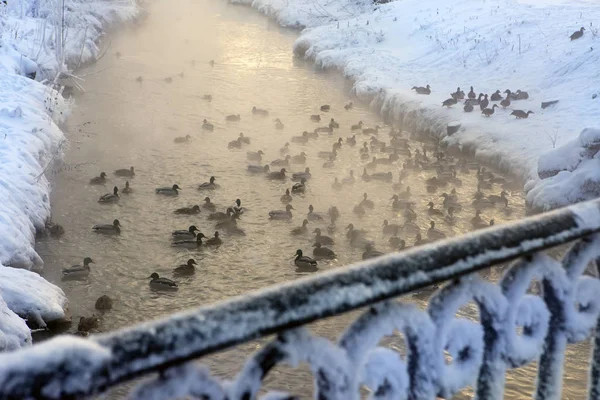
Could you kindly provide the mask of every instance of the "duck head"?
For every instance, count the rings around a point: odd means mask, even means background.
[[[303,254],[302,250],[298,249],[295,254],[298,257],[302,257],[303,255]]]
[[[396,196],[395,194],[389,199],[392,200],[396,200],[396,202],[399,198],[397,194]]]
[[[290,190],[288,189],[287,188],[285,193],[288,197],[290,194]]]
[[[148,278],[154,280],[159,279],[159,277],[158,273],[155,272],[151,274]]]
[[[172,187],[173,190],[181,190],[181,188],[176,184],[175,183]]]
[[[310,173],[310,168],[308,167],[306,168],[305,169],[305,173],[308,173],[306,174]]]
[[[94,263],[94,261],[89,257],[85,257],[83,261],[84,266],[86,266],[90,264],[90,263]]]
[[[117,219],[116,218],[113,222],[113,226],[116,227],[120,227],[120,221]]]
[[[192,258],[191,258],[187,261],[187,265],[191,267],[192,266],[197,265],[196,261]]]
[[[283,167],[280,171],[281,174],[283,174],[287,173],[287,170],[284,168]]]
[[[211,184],[214,183],[216,178],[213,176],[210,177],[210,182]]]
[[[214,236],[214,238],[219,238],[219,232],[217,231],[215,231]]]
[[[387,219],[383,221],[383,226],[386,227],[389,225],[389,221]]]
[[[191,225],[188,230],[189,232],[193,234],[194,232],[198,231],[198,229],[195,225]]]
[[[194,205],[192,208],[193,211],[200,212],[200,208],[199,205]]]
[[[316,228],[313,232],[314,233],[318,235],[318,236],[321,235],[321,230],[320,228]]]
[[[295,210],[291,204],[288,204],[286,207],[286,212],[290,212],[290,210]]]
[[[206,202],[204,203],[208,203],[207,204],[211,202],[211,199],[209,197],[205,197],[204,201]]]
[[[241,201],[239,198],[235,200],[236,205],[239,207],[241,206]]]
[[[118,195],[118,188],[116,185],[113,189],[113,193],[114,195]]]
[[[430,229],[434,229],[435,227],[435,223],[434,221],[430,221]]]
[[[351,222],[346,228],[346,230],[354,231],[352,230],[354,230],[354,226]]]
[[[107,176],[105,172],[101,172],[100,177],[101,178],[103,179],[107,177],[105,176]]]
[[[310,205],[309,205],[308,209],[310,210],[308,211],[312,213],[314,210],[314,208],[312,204]]]
[[[428,205],[428,206],[431,210],[432,208],[433,210],[434,204],[433,202],[429,202]]]
[[[322,246],[320,242],[317,242],[313,244],[313,247],[320,248],[322,247],[320,246]]]

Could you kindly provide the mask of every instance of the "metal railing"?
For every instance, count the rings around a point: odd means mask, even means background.
[[[159,373],[139,384],[129,395],[133,399],[199,398],[204,399],[252,399],[258,396],[262,380],[277,363],[308,362],[315,377],[316,399],[359,399],[361,386],[369,387],[372,399],[422,399],[449,398],[467,385],[473,385],[477,399],[502,400],[506,370],[538,361],[536,400],[561,399],[562,367],[566,345],[587,339],[595,329],[588,399],[600,399],[600,334],[598,317],[600,313],[600,280],[582,274],[600,255],[600,199],[398,253],[267,289],[130,328],[85,339],[55,339],[27,349],[0,355],[0,399],[75,399],[100,393],[118,384],[154,372]],[[272,333],[278,336],[251,357],[234,380],[227,383],[211,376],[207,369],[189,361]],[[337,343],[310,334],[302,325],[330,316],[338,315],[365,306],[371,307],[346,329]],[[432,296],[425,311],[393,298],[436,284],[444,284]],[[377,347],[380,339],[398,329],[404,334],[407,352],[404,360],[392,349]],[[476,272],[515,259],[497,284],[483,280]],[[472,300],[479,307],[480,323],[455,317],[458,309]],[[561,262],[545,254],[543,250],[573,242]],[[528,289],[534,279],[540,282],[541,296],[532,295]],[[289,399],[294,396],[273,393],[269,399]]]

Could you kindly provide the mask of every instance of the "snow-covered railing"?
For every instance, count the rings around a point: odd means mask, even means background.
[[[473,385],[478,399],[502,400],[506,370],[538,360],[536,400],[561,399],[562,371],[566,344],[585,340],[600,323],[600,280],[582,274],[600,255],[600,199],[545,214],[335,270],[115,332],[86,338],[60,337],[25,350],[0,355],[0,399],[72,399],[93,395],[116,385],[150,373],[158,373],[131,390],[130,399],[200,398],[237,400],[257,398],[263,377],[278,363],[308,362],[313,372],[317,399],[358,399],[360,386],[369,387],[372,399],[423,399],[448,398],[465,386]],[[277,336],[249,359],[232,382],[211,376],[208,369],[189,361],[272,333]],[[336,343],[310,334],[302,325],[369,305],[367,311],[349,326]],[[590,373],[589,399],[600,399],[600,330],[596,330]],[[431,297],[426,311],[394,298],[436,284],[443,284]],[[380,339],[396,330],[403,332],[407,351],[404,358],[390,348],[378,347]],[[515,259],[498,283],[486,282],[475,272]],[[480,323],[455,317],[458,309],[472,300],[479,307]],[[573,241],[560,262],[545,254],[544,250]],[[528,291],[535,279],[539,283],[540,297]],[[292,399],[288,394],[270,393],[268,399]]]

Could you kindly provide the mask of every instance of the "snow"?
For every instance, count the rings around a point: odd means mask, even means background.
[[[449,122],[460,121],[461,130],[444,141],[475,151],[476,158],[496,165],[529,182],[526,188],[537,189],[528,199],[530,205],[541,211],[600,195],[600,186],[590,185],[600,181],[597,164],[585,168],[546,182],[537,175],[539,160],[541,170],[552,164],[573,166],[577,161],[577,137],[600,125],[600,74],[599,31],[600,9],[594,1],[536,0],[491,0],[483,2],[460,0],[449,3],[442,0],[406,0],[377,5],[369,0],[348,0],[319,2],[314,0],[230,0],[236,3],[251,5],[286,26],[304,28],[294,46],[295,53],[315,61],[316,65],[325,68],[337,68],[354,81],[354,92],[385,117],[410,129],[443,137]],[[515,101],[507,110],[497,109],[492,118],[485,118],[478,112],[464,113],[462,107],[442,108],[441,104],[459,85],[466,93],[472,85],[477,93],[521,89],[529,93],[529,100]],[[535,114],[521,121],[510,116],[511,109],[533,110]],[[418,95],[409,88],[428,84],[434,89],[430,96]],[[569,35],[583,26],[587,29],[583,37],[573,42]],[[541,110],[541,101],[560,100],[556,105]]]
[[[8,266],[39,271],[44,263],[34,249],[36,231],[42,231],[50,215],[49,193],[51,188],[45,173],[55,162],[59,164],[66,139],[58,126],[68,115],[70,105],[60,94],[59,79],[77,72],[68,69],[92,60],[100,54],[97,42],[107,24],[132,18],[138,11],[133,0],[115,1],[86,1],[65,0],[64,36],[60,34],[59,1],[43,0],[19,0],[0,4],[0,194],[3,200],[0,213],[0,297],[15,314],[50,321],[64,316],[62,309],[67,302],[62,291],[34,274],[15,270]],[[17,323],[13,315],[4,312],[0,322],[0,334],[10,338],[23,327],[22,322]],[[22,344],[29,344],[30,340],[17,340]],[[61,45],[55,38],[65,37]],[[4,348],[12,348],[15,341],[11,339],[11,345]]]

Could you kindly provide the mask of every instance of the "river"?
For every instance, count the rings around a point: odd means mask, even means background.
[[[367,231],[379,250],[392,251],[382,230],[383,219],[401,224],[403,213],[392,210],[390,196],[405,189],[381,182],[360,180],[364,163],[358,150],[370,136],[358,134],[356,148],[344,144],[332,168],[325,168],[317,152],[329,150],[338,137],[351,137],[350,126],[362,120],[365,127],[385,126],[377,115],[351,96],[352,83],[335,71],[316,70],[311,63],[293,58],[291,48],[298,32],[285,29],[251,9],[216,0],[170,2],[159,0],[149,3],[147,17],[110,35],[104,42],[108,54],[83,71],[85,92],[75,92],[75,107],[67,125],[69,143],[64,166],[53,175],[53,219],[65,227],[67,234],[59,240],[40,240],[37,247],[45,262],[44,276],[65,290],[73,317],[95,314],[94,301],[104,293],[115,299],[114,309],[103,314],[100,331],[109,331],[188,308],[195,307],[303,276],[293,265],[292,257],[297,248],[311,254],[312,235],[292,236],[289,231],[302,223],[310,204],[323,213],[335,205],[342,215],[333,234],[338,259],[318,265],[324,271],[361,260],[362,250],[350,247],[343,230],[350,223]],[[312,174],[305,195],[294,195],[292,222],[269,221],[268,212],[286,207],[279,201],[291,181],[273,181],[248,173],[246,151],[264,151],[263,164],[283,157],[279,149],[294,136],[327,124],[333,117],[342,127],[305,144],[290,143],[290,154],[307,153],[307,164],[286,167],[292,173],[310,167]],[[209,196],[221,212],[239,198],[246,209],[238,224],[246,236],[223,235],[223,246],[195,251],[173,249],[169,244],[170,232],[194,224],[209,237],[215,230],[204,208],[200,215],[182,216],[172,213],[176,208],[203,203],[204,196]],[[429,194],[424,182],[436,172],[413,170],[405,181],[412,189],[418,223],[424,234],[432,218],[426,211],[429,200],[442,209],[440,194],[453,186]],[[453,227],[443,223],[443,218],[432,217],[449,237],[470,231],[474,209],[470,204],[476,188],[476,170],[459,176],[458,198],[465,206]],[[582,399],[589,356],[584,345],[569,348],[565,399]],[[312,389],[308,370],[278,367],[267,377],[267,387],[287,390],[307,398]],[[192,277],[176,277],[180,287],[176,294],[150,291],[148,277],[153,271],[172,279],[172,269],[192,257],[200,264]],[[206,359],[216,375],[231,377],[239,370],[243,358],[261,344],[254,342]],[[506,398],[520,399],[532,392],[535,370],[532,365],[509,373]],[[521,218],[525,213],[523,193],[512,190],[507,209],[498,207],[484,211],[485,220],[494,218],[496,223]],[[130,179],[132,194],[122,194],[118,205],[98,204],[97,197],[112,190],[113,185],[123,188],[126,179],[113,176],[114,169],[135,167],[136,175]],[[61,268],[77,263],[88,256],[94,259],[90,277],[82,281],[61,281]],[[320,321],[311,327],[317,333],[334,339],[357,314]],[[102,236],[91,231],[94,224],[109,223],[117,217],[123,226],[121,236]],[[376,205],[362,217],[352,212],[365,192]],[[176,184],[183,188],[177,197],[155,195],[154,188]],[[347,177],[353,169],[358,181],[339,190],[332,188],[333,179]],[[392,171],[396,183],[404,157],[392,165],[380,165],[369,173]],[[220,189],[200,193],[196,186],[214,176]],[[228,149],[228,144],[242,133],[252,141],[240,149]],[[88,181],[104,170],[108,175],[107,185],[91,186]],[[402,336],[396,335],[383,342],[402,351]],[[270,110],[268,117],[252,114],[252,106]],[[327,222],[309,222],[309,231],[320,226],[326,235]],[[475,317],[473,305],[461,309],[461,315]],[[204,118],[215,125],[212,132],[201,129]],[[225,116],[239,113],[242,121],[226,122]],[[382,128],[379,139],[389,142],[387,126]],[[187,143],[174,143],[174,137],[190,135]],[[311,122],[311,114],[322,114],[322,123]],[[426,298],[406,298],[425,307]],[[285,128],[276,130],[274,118],[280,118]],[[329,113],[318,110],[323,103],[331,106]],[[496,280],[501,272],[494,270],[487,275]],[[500,192],[500,184],[485,193]],[[413,151],[423,144],[411,141]],[[411,246],[415,235],[404,237]],[[119,397],[124,391],[116,390],[113,397]],[[351,100],[354,108],[343,108]],[[460,397],[471,397],[467,389]],[[212,94],[210,103],[203,95]]]

